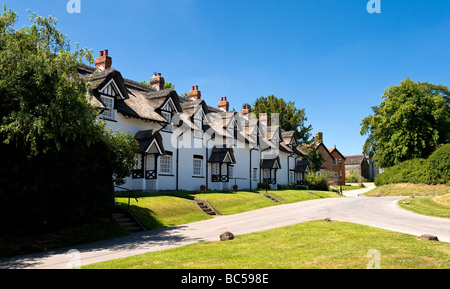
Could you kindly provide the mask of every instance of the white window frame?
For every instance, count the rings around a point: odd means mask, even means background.
[[[168,132],[172,132],[173,130],[172,118],[173,112],[178,113],[178,111],[176,108],[176,107],[171,98],[169,98],[163,106],[161,110],[161,113],[168,123],[162,130],[163,131]]]
[[[258,181],[258,169],[257,168],[253,168],[253,181]]]
[[[199,158],[193,158],[193,176],[199,176],[199,177],[203,176],[203,159]]]
[[[114,98],[109,96],[101,95],[101,98],[104,104],[105,104],[105,108],[102,114],[103,118],[106,119],[113,120],[115,119],[114,106]]]
[[[170,155],[164,155],[159,157],[160,169],[160,174],[171,175],[172,173],[172,156]]]
[[[172,122],[172,114],[171,112],[163,111],[161,113],[164,118],[165,118],[168,123],[162,130],[162,131],[171,132],[173,131],[173,126],[171,122]]]
[[[114,88],[115,91],[119,94],[122,99],[125,99],[117,85],[114,80],[115,79],[111,79],[99,92],[101,93],[105,93],[105,91],[112,90]],[[112,95],[112,94],[110,95],[115,96],[117,95]]]
[[[194,138],[203,138],[203,134],[202,125],[203,124],[202,119],[194,118],[194,127],[195,125],[194,132]]]

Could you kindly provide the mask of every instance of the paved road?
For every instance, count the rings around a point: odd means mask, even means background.
[[[373,184],[366,185],[367,187],[360,189],[351,190],[343,191],[343,195],[347,197],[356,197],[369,191],[375,188],[375,185]],[[356,183],[355,185],[357,185]]]
[[[348,197],[346,198],[324,199],[307,201],[293,204],[280,205],[228,216],[222,216],[207,220],[175,227],[139,233],[115,239],[58,250],[42,254],[37,254],[8,259],[0,259],[0,268],[66,268],[69,263],[79,259],[81,265],[85,265],[113,259],[181,246],[198,242],[218,240],[220,234],[226,231],[230,231],[237,235],[286,226],[308,221],[329,218],[333,220],[345,221],[416,235],[428,234],[437,235],[440,241],[450,242],[450,219],[423,216],[398,208],[397,203],[402,197],[369,198],[363,197]],[[81,255],[67,255],[69,249],[77,249]]]

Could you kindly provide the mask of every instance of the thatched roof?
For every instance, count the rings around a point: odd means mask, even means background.
[[[166,123],[165,119],[161,114],[161,107],[171,98],[178,112],[182,112],[178,94],[173,89],[169,89],[158,91],[153,88],[122,77],[119,71],[111,68],[105,70],[92,68],[84,65],[80,65],[78,70],[80,77],[90,84],[89,88],[93,92],[93,96],[90,101],[96,107],[105,108],[98,91],[102,89],[112,78],[118,87],[124,99],[117,98],[116,105],[117,111],[128,117],[132,117],[149,121],[154,121],[162,123]]]
[[[366,158],[365,155],[351,155],[349,156],[345,156],[346,160],[346,165],[358,165],[362,163],[365,159]]]

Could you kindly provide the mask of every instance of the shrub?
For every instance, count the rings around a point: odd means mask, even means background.
[[[329,186],[334,186],[338,184],[338,181],[336,177],[336,172],[330,170],[326,170],[324,171],[320,171],[320,173],[322,177],[325,181],[328,187]]]
[[[403,182],[412,183],[422,183],[424,178],[424,173],[426,165],[426,160],[422,159],[413,159],[401,163],[392,167],[385,169],[386,170],[375,178],[375,185],[379,186],[381,185],[393,183],[405,183]]]
[[[345,177],[347,183],[362,183],[362,181],[361,177],[357,172],[356,170],[350,170],[348,174]]]
[[[403,162],[390,168],[385,169],[383,173],[378,175],[375,179],[375,185],[379,186],[381,185],[393,183],[414,183],[437,184],[444,184],[450,182],[450,144],[447,144],[440,147],[427,159],[414,159]]]
[[[433,184],[446,183],[450,181],[450,144],[446,144],[439,147],[434,153],[430,155],[427,162],[426,175],[424,181],[429,184]]]
[[[271,189],[270,184],[264,183],[258,183],[257,188],[257,189],[262,190],[269,190]]]
[[[309,188],[309,189],[314,190],[319,190],[328,191],[328,186],[326,181],[323,176],[320,176],[313,172],[309,172],[305,174],[305,181]]]

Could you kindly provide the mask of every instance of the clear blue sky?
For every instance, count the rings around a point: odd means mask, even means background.
[[[336,146],[345,155],[360,154],[365,138],[359,135],[361,120],[372,112],[371,107],[379,104],[385,88],[397,84],[408,77],[415,81],[422,81],[449,86],[450,72],[450,0],[381,0],[381,14],[369,14],[366,9],[368,0],[196,0],[81,0],[81,14],[69,14],[66,9],[67,0],[6,0],[6,5],[20,15],[20,27],[28,23],[26,8],[43,16],[51,15],[59,20],[58,27],[74,42],[94,50],[94,56],[98,56],[98,51],[108,48],[113,59],[113,65],[125,77],[136,81],[149,80],[153,72],[158,72],[175,85],[179,94],[189,91],[192,85],[199,85],[203,97],[209,105],[216,106],[221,97],[227,96],[231,108],[240,109],[244,102],[252,103],[256,98],[273,94],[288,101],[295,101],[297,107],[305,108],[309,123],[314,127],[313,133],[320,131],[324,133],[324,143],[330,148]]]

